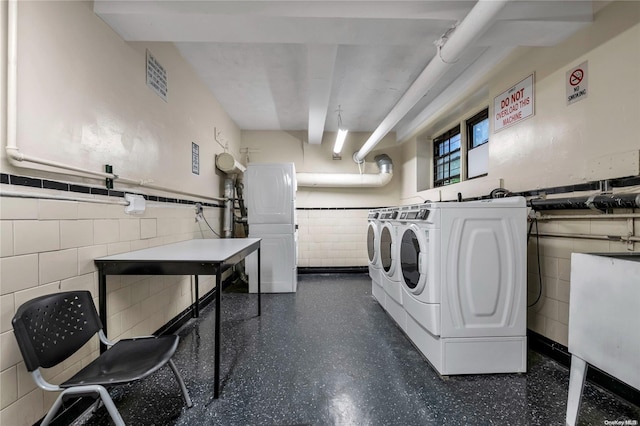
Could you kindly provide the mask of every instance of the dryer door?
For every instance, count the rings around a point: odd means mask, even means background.
[[[437,244],[439,240],[439,230],[422,227],[413,224],[402,233],[400,244],[400,262],[402,282],[406,289],[416,296],[416,298],[425,303],[439,303],[439,270]]]
[[[371,265],[376,265],[378,261],[378,253],[377,246],[379,238],[379,234],[378,225],[373,222],[369,222],[368,226],[367,237],[367,248],[369,263]]]
[[[392,276],[395,268],[395,263],[393,255],[393,251],[395,247],[392,226],[388,223],[384,223],[380,235],[380,249],[379,253],[380,257],[380,263],[386,276]]]

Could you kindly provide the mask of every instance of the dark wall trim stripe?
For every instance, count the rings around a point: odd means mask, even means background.
[[[7,184],[80,193],[93,194],[123,198],[125,193],[124,191],[109,190],[99,187],[86,186],[37,178],[0,173],[0,184]],[[543,194],[559,194],[575,192],[600,190],[602,182],[606,182],[611,188],[619,188],[640,185],[640,176],[631,176],[622,178],[611,179],[604,181],[593,181],[579,184],[542,188],[517,192],[511,194],[529,197],[534,197]],[[147,201],[183,204],[195,204],[197,201],[133,193],[143,196]],[[299,207],[295,210],[305,211],[330,210],[369,210],[383,208],[389,206],[379,206],[375,207]],[[223,208],[223,204],[200,202],[203,206]],[[488,196],[464,199],[466,200],[486,199]]]
[[[587,372],[587,380],[613,393],[631,403],[640,407],[640,391],[632,387],[595,367],[589,365]],[[527,332],[529,348],[539,353],[541,353],[553,359],[564,366],[570,368],[571,355],[566,347],[548,338],[529,329]]]
[[[339,267],[297,267],[298,274],[312,274],[335,273],[354,273],[363,274],[368,273],[368,266],[341,266]]]
[[[97,187],[81,185],[30,177],[13,175],[2,173],[0,175],[0,183],[13,185],[55,190],[69,192],[107,196],[121,198],[125,197],[125,191],[113,190]],[[147,201],[193,205],[200,203],[205,207],[224,208],[224,205],[220,204],[173,198],[162,197],[136,193],[134,192],[126,192],[144,197]]]
[[[296,210],[306,210],[310,211],[325,210],[338,210],[342,211],[351,210],[368,210],[380,208],[384,208],[382,207],[297,207]]]

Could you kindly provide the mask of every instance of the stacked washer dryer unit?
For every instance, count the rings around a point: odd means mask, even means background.
[[[402,305],[402,292],[399,275],[400,271],[397,248],[399,244],[399,237],[397,232],[399,223],[398,218],[400,207],[385,208],[381,213],[380,250],[380,257],[379,261],[381,266],[380,275],[380,280],[385,293],[385,302],[384,306],[389,315],[393,318],[403,331],[406,329],[406,314]]]
[[[379,217],[381,213],[380,209],[374,209],[369,211],[368,218],[367,243],[369,276],[372,278],[372,295],[384,308],[385,295],[384,290],[380,281],[380,274],[381,266],[379,260],[379,249],[380,231],[381,225]]]
[[[523,197],[498,199],[455,203],[428,203],[414,206],[401,212],[399,219],[402,224],[399,251],[404,308],[407,314],[406,334],[437,371],[443,375],[526,372],[526,203]]]

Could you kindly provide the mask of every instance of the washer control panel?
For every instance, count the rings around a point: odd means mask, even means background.
[[[380,213],[379,219],[384,220],[393,220],[397,218],[399,213],[398,210],[393,209],[395,210],[390,210],[384,211]]]
[[[414,208],[405,210],[400,212],[400,216],[399,219],[405,221],[424,221],[429,217],[430,211],[428,208],[424,207],[422,208]]]

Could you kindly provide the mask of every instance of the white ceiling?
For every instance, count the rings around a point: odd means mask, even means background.
[[[244,130],[309,130],[310,143],[320,143],[322,130],[337,131],[337,107],[342,109],[342,123],[351,131],[373,132],[436,53],[434,42],[459,21],[474,7],[476,1],[383,1],[359,0],[311,1],[295,0],[283,1],[95,0],[94,11],[126,41],[173,41],[183,56],[194,68],[238,126]],[[533,0],[511,2],[503,9],[494,25],[468,49],[451,70],[394,128],[400,134],[407,135],[450,94],[456,93],[471,79],[488,70],[515,46],[550,46],[558,43],[592,21],[592,1]]]

